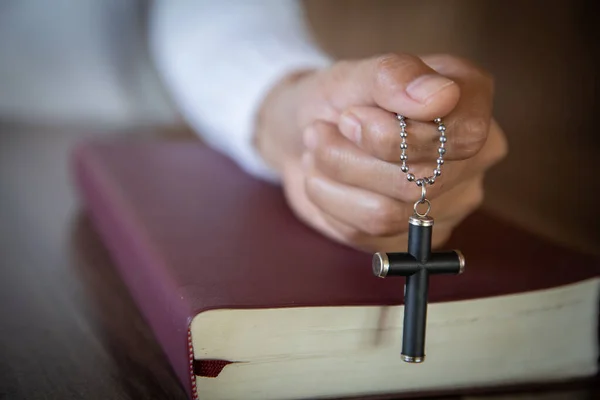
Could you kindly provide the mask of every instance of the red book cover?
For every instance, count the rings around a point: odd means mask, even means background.
[[[110,143],[85,143],[75,150],[73,161],[74,178],[83,204],[115,261],[124,280],[190,396],[201,398],[218,398],[214,386],[222,371],[231,371],[232,382],[238,382],[252,364],[227,366],[240,360],[205,356],[211,352],[199,344],[192,327],[194,318],[212,310],[246,310],[338,307],[401,306],[403,299],[403,280],[375,278],[371,270],[371,255],[332,242],[298,221],[288,207],[279,188],[246,175],[229,159],[196,142]],[[479,211],[464,221],[445,248],[461,250],[467,261],[465,273],[459,276],[435,276],[431,278],[429,294],[430,307],[438,303],[465,301],[541,291],[588,281],[596,288],[600,264],[597,259],[563,248]],[[337,395],[332,382],[322,394]],[[357,388],[357,392],[340,393],[340,397],[365,394]],[[589,316],[590,324],[596,323],[597,311]],[[371,394],[383,394],[386,390],[374,388]],[[206,392],[196,385],[206,382]],[[296,393],[290,388],[290,399]]]

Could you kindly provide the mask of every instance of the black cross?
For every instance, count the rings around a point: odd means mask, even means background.
[[[464,256],[458,251],[431,253],[431,241],[433,222],[432,217],[415,215],[409,219],[408,252],[404,253],[376,253],[373,257],[372,266],[374,275],[383,278],[390,276],[405,276],[406,280],[404,297],[405,301],[402,347],[402,359],[407,362],[414,363],[424,362],[425,357],[425,336],[427,313],[427,304],[429,280],[429,274],[459,274],[463,272],[465,265]]]

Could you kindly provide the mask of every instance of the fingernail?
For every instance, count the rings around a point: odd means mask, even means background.
[[[340,116],[339,128],[341,133],[350,140],[356,143],[359,143],[361,139],[361,126],[360,122],[357,117],[350,113],[345,113]]]
[[[447,86],[454,84],[455,83],[451,80],[439,75],[425,75],[416,79],[407,86],[406,91],[410,97],[419,102],[426,103],[429,98]]]
[[[317,140],[316,131],[312,127],[308,127],[305,131],[303,136],[304,144],[309,150],[314,150],[317,146]]]

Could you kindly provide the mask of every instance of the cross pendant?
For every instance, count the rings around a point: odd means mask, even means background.
[[[429,275],[434,274],[459,274],[464,271],[465,259],[459,251],[431,253],[431,246],[432,229],[434,222],[432,217],[414,214],[409,220],[408,249],[406,253],[375,253],[372,262],[373,274],[381,278],[396,276],[406,276],[404,295],[404,314],[402,348],[401,358],[406,362],[413,363],[422,363],[425,358],[425,345]]]

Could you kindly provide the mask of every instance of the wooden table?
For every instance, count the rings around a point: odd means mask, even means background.
[[[0,399],[112,399],[186,399],[186,395],[112,265],[110,258],[86,219],[79,213],[77,199],[69,179],[68,152],[72,145],[86,136],[81,129],[53,130],[0,126]],[[594,398],[600,393],[589,391],[550,393],[553,398]],[[529,399],[545,399],[546,394],[522,394]],[[507,398],[517,398],[513,393]]]
[[[108,255],[83,216],[79,214],[76,197],[68,178],[67,157],[70,146],[84,136],[78,131],[10,130],[5,127],[0,133],[0,303],[0,398],[13,399],[187,399],[184,392],[112,266]]]

